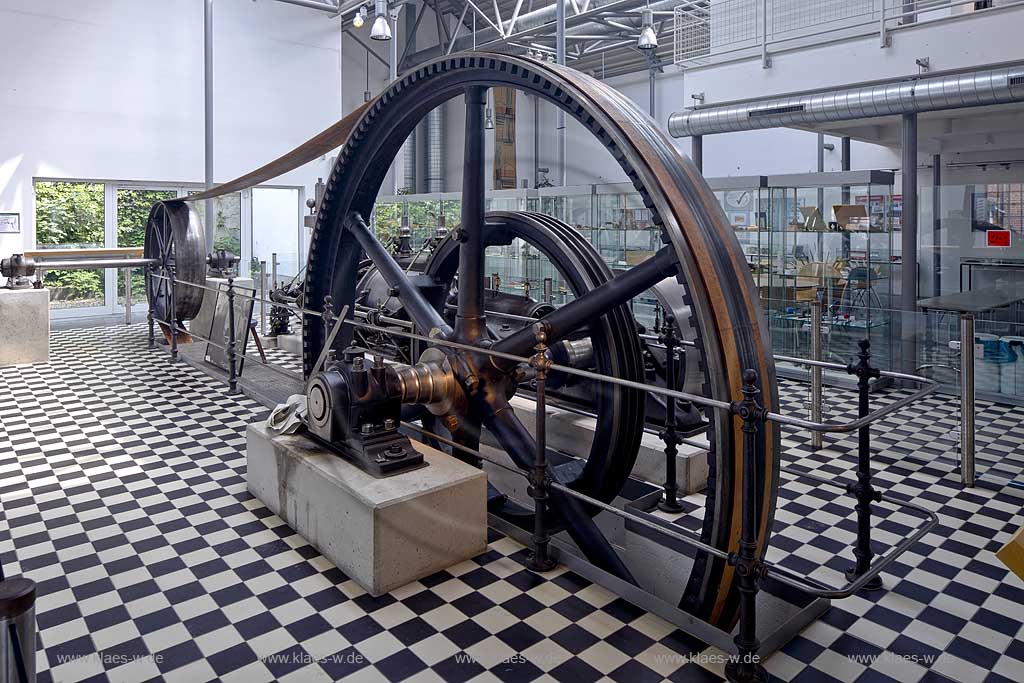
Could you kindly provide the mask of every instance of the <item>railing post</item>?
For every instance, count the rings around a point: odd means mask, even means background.
[[[229,276],[227,282],[228,326],[227,355],[229,368],[228,383],[228,394],[237,394],[236,338],[235,294],[234,283],[234,277]]]
[[[260,283],[259,289],[260,293],[260,336],[266,336],[266,310],[267,288],[267,270],[266,261],[260,261],[259,264],[260,275],[259,273]]]
[[[856,545],[853,552],[856,560],[855,565],[847,570],[846,575],[851,582],[869,570],[874,553],[871,548],[871,502],[881,502],[881,493],[873,488],[870,457],[870,425],[864,425],[858,431],[858,456],[857,481],[847,485],[847,490],[857,501],[855,508],[857,515],[857,534]],[[870,380],[880,377],[880,370],[872,367],[870,363],[871,356],[869,339],[865,338],[858,341],[860,351],[858,355],[859,362],[848,364],[847,372],[858,377],[858,415],[865,418],[870,412]],[[863,586],[862,591],[873,591],[882,589],[882,578],[876,575]]]
[[[132,268],[124,268],[124,275],[125,301],[125,324],[130,325],[132,321],[131,309],[132,307],[132,294],[131,290],[132,278]]]
[[[148,339],[148,349],[155,349],[155,320],[153,302],[150,300],[147,307]],[[154,291],[155,286],[152,281],[153,275],[153,266],[148,266],[145,271],[146,283],[146,293]]]
[[[741,534],[738,552],[730,554],[730,562],[734,565],[739,581],[739,603],[740,611],[738,631],[734,639],[738,654],[725,665],[725,677],[731,683],[767,683],[768,677],[759,657],[760,642],[756,634],[756,597],[759,589],[758,582],[764,576],[765,565],[757,558],[757,455],[759,442],[763,442],[765,432],[763,427],[768,413],[759,402],[758,376],[755,370],[749,369],[743,372],[743,400],[732,403],[732,412],[743,420],[742,430],[744,437],[743,466],[743,485],[741,507]]]
[[[536,447],[534,461],[529,474],[529,492],[534,501],[534,529],[531,539],[534,548],[527,561],[527,567],[536,572],[545,572],[554,568],[556,564],[549,551],[550,537],[547,526],[547,502],[549,498],[549,484],[546,454],[546,374],[551,362],[547,356],[547,323],[539,322],[534,325],[534,331],[537,342],[534,348],[536,352],[530,362],[535,370],[536,389],[535,431]]]
[[[811,359],[819,362],[822,358],[822,336],[821,332],[822,320],[822,312],[821,289],[817,293],[817,297],[811,304]],[[811,421],[821,423],[823,415],[823,401],[822,368],[817,366],[811,366]],[[823,447],[823,433],[818,431],[811,431],[811,446],[814,451]]]
[[[975,487],[975,319],[972,313],[962,313],[961,318],[961,410],[960,459],[962,483],[963,487]]]
[[[658,508],[663,511],[673,513],[682,512],[684,508],[678,500],[678,492],[676,462],[678,447],[682,442],[676,430],[676,398],[666,395],[664,429],[660,435],[665,445],[664,451],[666,456],[665,481],[663,488],[663,496],[658,503]],[[659,340],[666,348],[666,388],[672,391],[676,390],[677,371],[676,364],[676,348],[679,344],[679,339],[676,334],[676,321],[674,315],[665,315]]]
[[[175,363],[178,359],[177,329],[176,318],[176,279],[174,266],[173,265],[168,268],[170,308],[169,315],[169,319],[171,343],[171,361]]]

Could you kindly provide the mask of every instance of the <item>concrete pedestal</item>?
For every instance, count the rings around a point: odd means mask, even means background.
[[[282,436],[269,433],[264,422],[250,425],[247,431],[247,489],[374,597],[482,553],[486,548],[486,474],[442,452],[413,441],[413,445],[423,453],[428,466],[378,480],[302,435]]]
[[[548,408],[547,427],[547,441],[549,447],[583,459],[589,456],[596,426],[596,419],[553,407]],[[686,495],[703,490],[707,486],[708,467],[706,450],[685,444],[679,446],[676,458],[677,484],[681,495]],[[644,433],[631,476],[659,485],[665,481],[665,464],[664,443],[655,435]],[[529,432],[533,433],[536,406],[535,402],[523,397],[514,397],[510,403]],[[702,442],[707,441],[703,435],[693,439]]]
[[[298,332],[286,335],[278,335],[276,339],[277,348],[297,356],[302,356],[302,334],[300,329]]]
[[[0,366],[48,362],[49,342],[49,291],[45,289],[27,289],[13,290],[0,287]]]

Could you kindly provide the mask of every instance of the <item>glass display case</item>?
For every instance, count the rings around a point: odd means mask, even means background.
[[[755,279],[770,272],[771,259],[769,242],[770,194],[768,190],[768,180],[766,176],[735,176],[733,177],[708,178],[707,181],[719,202],[740,243],[748,264]]]
[[[893,194],[893,173],[881,171],[850,171],[772,176],[768,178],[770,198],[766,228],[768,265],[755,276],[768,315],[773,345],[778,354],[809,357],[810,303],[820,296],[824,306],[824,323],[830,331],[830,345],[836,359],[848,359],[856,354],[856,341],[866,336],[871,339],[875,363],[886,369],[896,368],[892,310],[898,307],[900,271],[900,226],[902,197]]]
[[[580,185],[578,186],[550,187],[540,188],[533,191],[536,196],[529,209],[557,218],[575,227],[585,233],[594,227],[593,210],[594,185]]]
[[[893,194],[893,174],[879,170],[831,173],[713,178],[707,180],[740,243],[764,305],[776,354],[810,357],[810,303],[821,295],[829,330],[827,355],[834,360],[846,360],[856,353],[856,341],[867,335],[872,339],[875,356],[881,367],[893,367],[892,309],[898,300],[901,197]],[[563,220],[582,232],[614,272],[624,270],[645,260],[661,247],[661,239],[640,196],[629,183],[493,191],[487,194],[488,211],[534,210]],[[492,287],[541,300],[546,280],[551,279],[551,298],[558,305],[572,298],[553,267],[537,250],[517,240],[514,244],[488,247],[486,268]],[[459,192],[380,197],[374,212],[374,226],[382,240],[395,239],[403,217],[407,215],[416,249],[440,227],[457,226],[460,212]],[[637,297],[633,304],[639,322],[651,325],[658,315],[655,297]]]
[[[653,223],[651,210],[645,207],[641,197],[630,183],[595,185],[593,208],[594,222],[590,237],[593,245],[612,268],[625,268],[638,264],[653,255],[661,246],[660,236]]]

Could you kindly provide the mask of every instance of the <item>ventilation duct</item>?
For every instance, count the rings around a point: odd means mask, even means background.
[[[990,70],[898,81],[846,89],[822,91],[800,95],[673,113],[668,120],[669,133],[675,137],[694,136],[778,127],[823,124],[849,120],[1019,102],[1024,101],[1024,66],[1018,65]]]
[[[425,150],[425,191],[429,193],[444,192],[445,188],[444,160],[445,156],[445,137],[444,132],[445,126],[444,103],[428,113],[426,123]]]

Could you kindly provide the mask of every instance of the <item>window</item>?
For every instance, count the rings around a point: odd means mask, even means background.
[[[35,209],[36,245],[38,249],[71,249],[105,247],[105,217],[106,209],[104,184],[94,182],[42,181],[35,184],[36,205]],[[97,308],[105,305],[105,279],[103,270],[75,271],[50,270],[45,272],[44,283],[51,292],[51,308]]]
[[[197,194],[203,190],[198,184],[142,183],[88,180],[36,179],[34,183],[36,249],[140,247],[144,245],[146,224],[152,205],[158,201]],[[228,249],[241,258],[239,270],[242,276],[249,276],[251,260],[266,260],[269,272],[272,254],[277,253],[279,277],[296,275],[305,262],[301,233],[304,192],[301,187],[257,187],[214,199],[214,249]],[[118,314],[123,308],[125,296],[124,270],[102,269],[93,271],[46,271],[44,283],[51,291],[51,308],[55,317]],[[131,278],[132,305],[137,310],[145,310],[146,303],[143,268],[133,270]],[[205,225],[206,202],[197,202],[194,207]]]
[[[241,255],[242,233],[242,193],[233,193],[212,199],[215,220],[214,239],[214,249],[225,249],[236,255]],[[207,202],[199,201],[195,206],[204,226],[208,225],[206,213]],[[200,194],[200,190],[188,191],[189,195]]]

